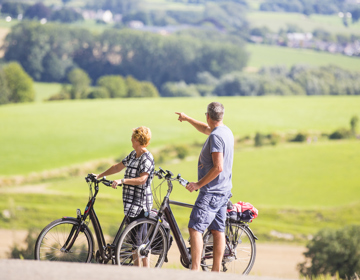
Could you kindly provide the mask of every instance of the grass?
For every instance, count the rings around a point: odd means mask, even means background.
[[[333,54],[305,49],[297,49],[277,46],[253,44],[247,44],[246,48],[250,55],[249,61],[246,68],[252,70],[258,69],[264,66],[284,65],[290,68],[292,66],[296,64],[306,64],[314,66],[326,66],[330,64],[352,71],[360,71],[360,58],[356,57],[350,57],[340,54]]]
[[[253,98],[229,97],[216,98],[132,99],[85,100],[27,104],[11,104],[0,107],[0,129],[2,133],[0,140],[0,176],[11,175],[23,175],[86,162],[103,158],[114,158],[124,154],[131,149],[130,139],[132,128],[142,125],[150,127],[153,134],[151,150],[172,143],[190,144],[205,141],[205,136],[200,135],[190,126],[178,122],[174,111],[184,111],[195,118],[205,121],[203,114],[208,103],[215,100],[222,102],[227,110],[225,122],[233,131],[234,135],[239,136],[253,134],[257,131],[268,133],[275,131],[314,130],[314,131],[331,132],[340,127],[348,127],[351,116],[359,113],[360,98],[356,96],[336,97],[275,97]]]
[[[46,83],[34,82],[34,89],[36,93],[35,100],[35,102],[42,102],[47,99],[51,96],[58,93],[61,89],[61,84],[55,83]]]
[[[333,34],[360,34],[360,22],[352,24],[350,19],[348,28],[342,23],[342,19],[335,15],[323,15],[315,14],[308,16],[298,13],[289,13],[267,12],[263,12],[257,11],[248,13],[247,17],[250,23],[251,27],[261,27],[265,26],[269,28],[272,32],[278,32],[281,28],[286,30],[288,24],[296,25],[301,28],[305,32],[311,32],[315,29],[320,28],[328,31]]]
[[[273,231],[292,235],[295,241],[304,242],[308,237],[324,227],[338,228],[347,224],[359,223],[357,218],[360,214],[360,190],[358,186],[359,177],[357,168],[360,164],[360,151],[359,142],[354,139],[344,141],[320,142],[310,144],[284,144],[272,147],[238,149],[235,154],[233,176],[232,202],[243,201],[251,202],[259,211],[259,217],[250,225],[256,235],[263,240],[278,240],[272,235]],[[42,185],[43,191],[35,193],[36,186],[23,186],[17,187],[17,191],[10,192],[15,187],[0,188],[2,199],[0,203],[0,213],[4,213],[4,209],[10,209],[16,219],[12,220],[0,217],[3,228],[23,228],[36,227],[40,229],[53,220],[65,216],[74,216],[77,207],[83,211],[87,201],[88,189],[82,176],[65,179],[49,181]],[[121,189],[115,190],[102,186],[95,206],[104,231],[107,232],[118,226],[122,219]],[[197,158],[191,158],[178,163],[162,163],[161,167],[171,170],[174,174],[181,173],[182,177],[192,181],[196,180]],[[170,199],[190,203],[194,203],[197,193],[189,193],[176,182]],[[190,211],[173,205],[173,210],[181,229],[185,234]],[[162,185],[161,195],[157,194],[160,199],[165,195],[166,185]],[[113,179],[123,177],[121,175],[107,177]],[[155,186],[160,183],[159,179],[154,179]]]

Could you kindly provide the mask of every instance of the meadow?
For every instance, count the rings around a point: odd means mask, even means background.
[[[256,71],[265,66],[284,65],[290,68],[295,64],[305,64],[317,67],[330,65],[335,65],[341,68],[353,71],[360,71],[360,57],[351,57],[340,54],[334,54],[306,49],[299,49],[269,45],[253,44],[247,44],[246,49],[250,56],[247,65],[247,71]]]
[[[207,104],[214,98],[179,98],[169,99],[150,99],[82,100],[25,104],[11,104],[0,107],[0,129],[2,133],[0,140],[0,176],[17,175],[26,175],[32,172],[38,172],[110,157],[114,158],[124,154],[131,148],[129,139],[131,135],[132,128],[142,125],[150,127],[153,133],[152,147],[157,148],[171,143],[176,144],[191,144],[195,142],[203,142],[205,137],[199,134],[190,127],[177,121],[175,111],[183,111],[200,120],[204,119]],[[258,131],[263,133],[311,130],[329,133],[340,127],[349,127],[349,121],[352,115],[359,114],[359,106],[360,100],[358,96],[334,97],[323,97],[267,97],[253,98],[229,97],[215,98],[225,105],[227,109],[226,117],[227,123],[237,137],[254,134]]]
[[[286,30],[288,25],[295,25],[302,29],[305,32],[311,32],[318,28],[325,30],[333,34],[360,34],[360,22],[352,24],[350,19],[348,27],[344,26],[341,18],[336,15],[326,15],[314,14],[307,16],[303,14],[297,13],[288,13],[270,12],[252,11],[247,14],[247,18],[250,23],[251,27],[263,27],[265,26],[275,33],[282,29]]]
[[[202,119],[207,105],[214,98],[186,98],[168,99],[151,99],[87,100],[8,105],[0,107],[0,129],[2,133],[0,140],[0,169],[2,178],[17,175],[28,176],[32,173],[55,169],[105,158],[120,158],[131,150],[130,137],[132,128],[141,125],[149,126],[154,134],[149,148],[155,152],[164,146],[178,144],[190,146],[205,141],[205,136],[199,134],[188,124],[178,122],[174,111],[183,111],[198,119]],[[359,140],[354,139],[337,141],[330,141],[322,138],[312,143],[286,143],[258,148],[237,143],[234,161],[233,180],[233,201],[249,201],[259,209],[259,216],[250,226],[262,240],[281,240],[281,234],[288,234],[294,241],[302,242],[322,227],[340,227],[346,224],[357,223],[360,212],[360,194],[359,181],[360,151]],[[299,131],[322,133],[329,133],[340,127],[349,127],[350,116],[359,115],[360,98],[356,96],[336,97],[313,97],[215,98],[226,106],[225,122],[233,131],[237,139],[259,131],[263,133],[295,133]],[[76,208],[84,209],[89,194],[83,173],[72,177],[30,182],[26,185],[1,187],[0,216],[0,228],[41,228],[52,220],[65,216],[74,216]],[[106,232],[114,233],[122,218],[121,190],[102,187],[96,203],[97,213]],[[183,160],[170,160],[159,165],[191,181],[196,180],[197,157],[200,147]],[[190,194],[177,183],[171,199],[190,203],[194,202],[196,194]],[[189,215],[189,210],[174,206],[174,210],[184,231]],[[91,172],[99,172],[110,166],[105,164]],[[155,186],[161,183],[156,178]],[[3,213],[10,213],[11,219]],[[167,189],[163,185],[162,194]]]

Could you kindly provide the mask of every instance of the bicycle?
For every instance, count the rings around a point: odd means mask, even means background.
[[[127,215],[123,220],[116,235],[112,244],[106,244],[102,229],[94,208],[95,201],[99,190],[99,184],[101,183],[109,187],[111,186],[112,182],[104,177],[98,181],[93,174],[89,174],[85,179],[89,186],[89,200],[85,208],[83,216],[78,208],[76,218],[72,217],[66,217],[53,221],[44,228],[39,235],[36,242],[34,255],[36,260],[60,261],[77,262],[91,262],[94,258],[94,252],[95,244],[93,236],[88,226],[89,220],[92,222],[99,250],[95,253],[95,262],[107,264],[110,260],[113,265],[115,262],[114,252],[126,222]],[[95,192],[93,194],[93,184]]]
[[[167,259],[167,255],[171,245],[172,240],[169,228],[170,228],[180,252],[180,262],[186,268],[190,268],[191,262],[191,248],[186,247],[184,240],[171,209],[170,204],[184,207],[193,208],[193,205],[168,199],[173,189],[172,181],[177,181],[185,187],[189,183],[178,174],[175,178],[171,171],[160,169],[154,173],[159,179],[163,179],[159,186],[161,186],[166,180],[168,187],[167,192],[156,215],[134,221],[127,226],[124,230],[117,245],[115,255],[117,264],[131,266],[138,263],[141,258],[148,258],[153,267],[161,267]],[[234,222],[228,217],[226,221],[226,228],[225,233],[226,241],[226,245],[222,262],[222,271],[230,271],[234,273],[248,274],[254,265],[256,253],[256,245],[254,241],[258,239],[253,233],[247,223],[241,222]],[[213,257],[213,244],[211,231],[207,231],[203,236],[204,243],[201,262],[201,266],[203,270],[211,270]],[[140,231],[141,228],[146,230]]]

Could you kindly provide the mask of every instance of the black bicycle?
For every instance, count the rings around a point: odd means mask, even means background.
[[[166,194],[156,215],[151,215],[147,218],[139,219],[129,224],[124,230],[117,245],[115,253],[117,264],[130,266],[139,264],[141,259],[146,259],[150,266],[155,267],[161,267],[167,259],[167,255],[172,242],[171,230],[180,252],[180,259],[181,263],[184,267],[189,268],[191,264],[191,253],[190,248],[186,246],[183,238],[169,204],[192,208],[193,205],[175,201],[171,201],[169,197],[173,189],[172,181],[177,181],[184,187],[189,183],[179,175],[175,176],[169,171],[160,169],[154,173],[159,179],[163,179],[159,186],[166,181],[168,186]],[[254,265],[256,253],[256,246],[255,241],[257,238],[250,229],[247,223],[232,221],[229,216],[226,221],[226,228],[225,233],[226,241],[226,245],[222,262],[222,271],[229,271],[233,273],[248,274]],[[213,259],[213,238],[211,232],[207,231],[203,236],[204,244],[202,255],[201,266],[203,270],[211,270]]]
[[[37,239],[34,252],[36,260],[58,261],[77,262],[90,262],[94,260],[98,263],[107,263],[111,261],[112,265],[116,263],[114,253],[116,247],[126,223],[127,215],[123,220],[116,235],[112,244],[106,244],[102,229],[99,221],[95,212],[94,206],[97,195],[99,191],[99,184],[102,183],[110,188],[112,181],[106,179],[105,177],[99,180],[96,179],[94,174],[89,174],[85,179],[89,186],[89,200],[85,209],[84,214],[82,214],[80,209],[77,209],[77,214],[76,218],[72,217],[66,217],[53,221],[42,230]],[[94,254],[95,248],[95,244],[93,236],[88,226],[90,220],[94,229],[99,249]],[[93,193],[93,186],[95,191]]]

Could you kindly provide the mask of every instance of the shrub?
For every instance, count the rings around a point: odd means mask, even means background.
[[[254,142],[255,147],[261,147],[264,143],[264,135],[260,134],[262,133],[257,132],[254,139],[255,143]]]
[[[52,101],[63,100],[70,99],[71,97],[70,93],[66,86],[64,85],[63,85],[59,93],[56,94],[51,96],[48,100],[48,101]]]
[[[103,87],[96,87],[91,91],[87,97],[87,98],[91,99],[104,98],[109,98],[110,96],[110,95],[107,89]]]
[[[340,128],[329,135],[329,139],[332,140],[336,140],[349,138],[351,134],[350,131],[344,128]]]
[[[181,159],[184,159],[189,153],[189,148],[188,150],[187,146],[183,145],[178,145],[180,146],[175,146],[175,150],[177,154],[177,157]]]
[[[127,87],[125,81],[123,77],[119,75],[107,75],[109,76],[104,76],[100,77],[97,81],[97,85],[100,87],[106,88],[111,98],[124,97],[128,96],[127,95]]]
[[[71,71],[70,71],[68,75],[68,79],[72,86],[71,90],[70,91],[71,97],[72,99],[76,99],[85,98],[88,94],[88,89],[91,83],[91,80],[88,75],[85,71],[79,68],[76,68]]]
[[[35,96],[35,92],[33,86],[33,81],[31,77],[27,74],[19,63],[15,62],[11,62],[3,68],[3,69],[7,83],[7,86],[10,91],[9,101],[15,103],[25,102],[29,102],[34,101]]]
[[[295,142],[305,142],[307,138],[307,135],[304,133],[299,133],[290,141]]]
[[[353,135],[356,135],[357,126],[359,121],[358,115],[357,117],[356,115],[352,117],[350,121],[351,131]]]
[[[326,229],[320,230],[307,245],[307,250],[304,254],[306,258],[306,262],[298,264],[298,269],[302,275],[310,277],[329,274],[333,276],[339,273],[339,277],[343,279],[351,279],[356,274],[360,274],[360,225],[351,225],[338,230]]]

